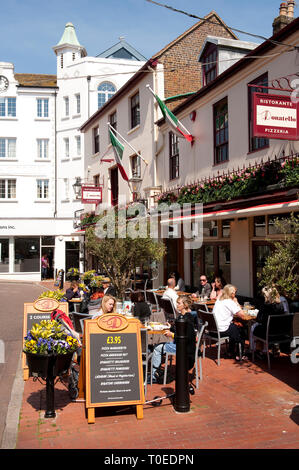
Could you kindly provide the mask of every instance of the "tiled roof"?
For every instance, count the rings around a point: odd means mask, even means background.
[[[18,81],[20,86],[31,87],[46,87],[44,88],[52,87],[56,87],[57,85],[57,79],[56,75],[34,74],[23,74],[17,73],[14,75],[16,80]]]

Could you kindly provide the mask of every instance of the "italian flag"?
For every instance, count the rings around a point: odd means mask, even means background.
[[[151,91],[155,98],[158,103],[162,113],[165,119],[179,136],[183,136],[186,140],[192,143],[194,139],[193,137],[176,117],[167,107],[159,97],[152,91],[150,87],[148,87],[150,91]]]
[[[116,162],[119,170],[122,176],[125,181],[128,181],[128,177],[122,164],[122,159],[124,148],[124,147],[119,141],[111,130],[110,128],[109,131],[110,141],[113,147],[115,159]]]

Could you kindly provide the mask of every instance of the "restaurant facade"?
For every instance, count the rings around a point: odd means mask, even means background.
[[[292,128],[297,127],[297,137],[288,138],[288,134],[267,134],[257,137],[254,133],[254,93],[259,92],[267,98],[274,95],[284,103],[298,101],[298,52],[295,46],[299,44],[298,19],[290,19],[289,24],[222,73],[217,75],[195,94],[173,110],[175,115],[194,137],[192,144],[183,138],[178,138],[164,119],[159,121],[159,138],[170,142],[161,153],[157,164],[158,182],[163,188],[163,193],[157,198],[157,202],[188,203],[195,208],[195,203],[204,202],[201,213],[192,212],[190,219],[193,224],[201,220],[202,247],[190,250],[184,248],[184,237],[165,239],[168,252],[159,278],[165,282],[170,272],[176,269],[183,275],[187,285],[198,288],[200,275],[205,273],[211,281],[217,273],[221,272],[226,281],[236,285],[240,294],[247,296],[258,295],[258,274],[264,265],[273,241],[282,238],[274,224],[275,218],[290,217],[291,212],[298,213],[299,208],[298,199],[299,188],[298,169],[299,162],[298,109],[295,104],[292,119],[269,124],[269,113],[275,114],[271,106],[266,105],[266,129],[283,129],[284,133],[293,118]],[[164,222],[175,226],[183,223],[183,217],[170,217]],[[217,45],[207,37],[205,47],[212,45],[217,56]],[[203,58],[204,50],[199,54],[199,61]],[[174,160],[177,173],[172,172]],[[177,227],[172,230],[174,234],[178,232]]]

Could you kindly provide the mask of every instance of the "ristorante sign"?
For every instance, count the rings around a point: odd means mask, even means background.
[[[299,140],[299,110],[298,103],[293,102],[289,96],[273,95],[262,93],[253,93],[253,136],[274,139]]]
[[[97,204],[102,203],[102,187],[88,186],[82,186],[82,203],[85,204]]]

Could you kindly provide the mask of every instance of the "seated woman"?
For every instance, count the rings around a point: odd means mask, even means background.
[[[179,272],[175,271],[171,273],[169,277],[175,279],[175,282],[176,284],[174,289],[177,291],[185,292],[185,283],[181,276]]]
[[[214,282],[210,285],[212,285],[212,290],[210,295],[210,299],[213,300],[219,299],[222,294],[224,286],[223,282],[221,278],[222,277],[216,277]]]
[[[213,309],[214,314],[219,328],[220,336],[229,336],[229,356],[234,357],[238,360],[244,360],[247,358],[243,355],[244,351],[244,343],[245,343],[243,330],[233,323],[234,317],[239,317],[243,320],[245,316],[239,304],[235,300],[235,296],[237,291],[236,287],[228,283],[223,289],[223,291],[219,299],[217,299]],[[241,345],[241,359],[238,352],[236,356],[235,357],[237,343]]]
[[[194,321],[193,317],[190,312],[190,309],[192,302],[187,296],[183,296],[177,299],[177,309],[180,315],[184,315],[187,323],[187,345],[188,365],[188,369],[192,368],[194,364],[195,348],[196,335],[194,327]],[[176,336],[175,325],[168,330],[164,333],[166,337],[173,337],[173,343],[161,343],[157,345],[154,349],[152,359],[153,370],[152,381],[153,383],[157,383],[156,373],[159,368],[161,364],[162,358],[162,354],[165,352],[169,352],[176,353]]]
[[[101,307],[97,310],[91,313],[93,314],[92,319],[94,319],[104,314],[112,313],[116,313],[116,298],[110,295],[105,295],[102,300]]]
[[[267,327],[267,323],[269,315],[275,315],[284,314],[285,310],[279,294],[276,288],[272,287],[273,288],[263,287],[262,291],[265,301],[264,305],[260,307],[259,312],[256,319],[256,322],[252,325],[250,333],[250,347],[251,351],[255,350],[256,346],[253,340],[253,332],[255,336],[265,336]],[[265,346],[262,353],[266,352]]]
[[[151,312],[149,305],[145,302],[145,298],[143,292],[139,292],[137,297],[137,301],[134,305],[133,310],[133,314],[134,316],[139,318],[139,320],[143,323],[150,318]]]
[[[69,306],[69,310],[70,312],[74,311],[74,306],[72,303],[68,302],[73,299],[81,298],[80,288],[79,287],[79,283],[76,281],[72,281],[70,286],[66,291],[66,295],[65,293]]]

